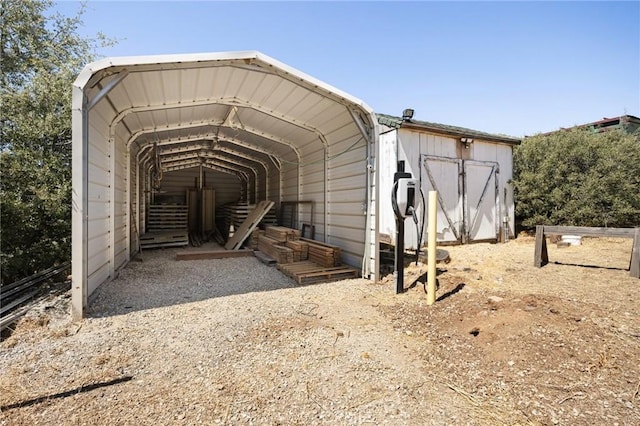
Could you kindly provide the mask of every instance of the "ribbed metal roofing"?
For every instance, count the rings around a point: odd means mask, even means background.
[[[210,150],[212,155],[222,158],[232,155],[254,161],[266,161],[269,157],[286,158],[290,161],[304,162],[303,154],[362,133],[352,114],[353,112],[370,132],[373,125],[367,117],[371,111],[363,102],[324,83],[258,52],[251,51],[212,54],[174,55],[112,58],[90,64],[80,75],[75,84],[84,89],[91,109],[100,102],[108,102],[110,108],[102,110],[105,120],[127,141],[127,145],[141,147],[154,143],[160,143],[174,147],[179,140],[193,147],[193,152],[183,151],[181,158],[196,157],[203,141],[225,141],[229,150]],[[171,161],[176,156],[162,149],[163,160]]]

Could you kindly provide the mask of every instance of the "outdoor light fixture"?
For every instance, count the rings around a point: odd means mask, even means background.
[[[413,118],[414,112],[414,110],[412,109],[405,109],[403,112],[402,119],[403,117],[403,121],[409,121]]]
[[[473,139],[471,138],[461,138],[460,140],[464,145],[465,149],[469,149],[470,148],[472,143],[473,143]]]

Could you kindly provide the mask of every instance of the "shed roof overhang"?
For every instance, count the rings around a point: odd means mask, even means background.
[[[396,129],[403,128],[431,132],[448,136],[476,138],[482,140],[511,145],[519,145],[521,140],[511,136],[496,134],[455,126],[416,120],[404,120],[403,118],[384,114],[377,114],[378,123]]]

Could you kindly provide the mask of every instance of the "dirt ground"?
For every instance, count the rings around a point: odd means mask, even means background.
[[[58,298],[23,320],[0,345],[0,424],[272,424],[541,425],[640,425],[640,280],[628,276],[631,240],[585,238],[582,245],[561,248],[549,243],[549,264],[542,268],[533,267],[534,239],[523,235],[507,244],[478,244],[446,248],[452,261],[439,265],[437,303],[428,307],[423,285],[419,282],[400,295],[393,294],[393,283],[356,280],[302,287],[283,281],[278,288],[191,300],[166,306],[157,305],[126,310],[134,303],[110,311],[96,305],[90,318],[74,323],[67,318],[68,297]],[[148,268],[168,263],[159,257],[144,260]],[[110,284],[129,285],[125,278]],[[249,269],[262,268],[257,261]]]

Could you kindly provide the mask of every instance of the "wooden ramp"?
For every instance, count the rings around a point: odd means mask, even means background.
[[[353,278],[356,278],[360,275],[356,269],[346,266],[341,266],[327,267],[319,265],[311,261],[302,261],[286,264],[279,264],[278,269],[295,280],[299,285],[334,281]]]
[[[251,213],[247,217],[247,218],[240,226],[224,247],[228,250],[238,250],[246,239],[250,236],[251,232],[255,229],[264,216],[268,213],[275,203],[272,201],[266,200],[258,203]]]

